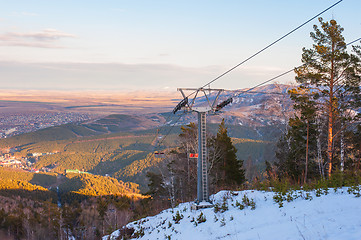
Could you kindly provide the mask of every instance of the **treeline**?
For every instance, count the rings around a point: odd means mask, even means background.
[[[143,216],[141,213],[150,214],[146,199],[133,199],[125,196],[117,195],[90,197],[81,201],[74,201],[71,203],[65,203],[61,208],[50,201],[33,200],[25,197],[8,197],[0,196],[0,235],[1,239],[12,239],[43,240],[53,239],[66,240],[74,238],[77,239],[92,240],[99,239],[103,236],[110,233],[123,226],[129,222]]]
[[[287,133],[281,138],[278,144],[277,155],[278,160],[275,165],[268,164],[268,177],[286,178],[294,182],[305,184],[315,180],[326,178],[330,179],[335,172],[358,174],[360,170],[361,152],[361,131],[360,118],[361,96],[360,92],[361,78],[361,55],[360,46],[346,46],[345,40],[342,34],[344,29],[334,20],[327,22],[320,18],[319,26],[315,25],[314,30],[310,35],[314,43],[313,47],[309,49],[303,48],[302,61],[304,65],[295,69],[297,83],[300,85],[288,92],[294,103],[295,115],[289,120]]]

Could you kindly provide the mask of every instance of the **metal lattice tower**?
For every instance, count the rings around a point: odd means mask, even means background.
[[[207,148],[206,125],[206,117],[207,113],[213,112],[217,112],[225,106],[232,102],[232,98],[230,98],[217,105],[216,104],[219,96],[223,89],[205,89],[201,88],[197,89],[187,88],[179,88],[178,90],[180,91],[184,98],[176,107],[172,112],[175,113],[182,108],[189,111],[198,112],[198,148],[197,171],[197,199],[196,203],[198,204],[202,202],[210,202],[209,196],[208,173],[208,159]],[[206,100],[203,106],[194,106],[197,97],[200,91],[203,93]],[[194,98],[189,102],[188,98],[184,93],[185,90],[189,90],[195,92]],[[212,92],[216,92],[214,99],[211,102],[210,97]]]
[[[207,150],[206,127],[206,112],[198,112],[198,149],[197,178],[198,179],[197,184],[197,203],[205,201],[207,202],[209,201],[208,178],[208,171]]]

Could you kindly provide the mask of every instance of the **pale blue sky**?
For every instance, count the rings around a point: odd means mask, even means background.
[[[95,90],[99,89],[112,90],[165,89],[174,90],[178,87],[199,87],[208,82],[337,1],[331,0],[274,0],[237,1],[233,0],[181,1],[97,0],[0,0],[0,64],[1,74],[0,83],[3,89],[16,89]],[[232,89],[250,87],[299,65],[302,46],[310,47],[312,43],[308,35],[317,20],[309,24],[225,77],[217,81],[212,87]],[[361,36],[361,0],[345,0],[323,15],[326,21],[334,17],[345,29],[344,34],[347,43]],[[284,82],[293,80],[293,74],[278,80]]]

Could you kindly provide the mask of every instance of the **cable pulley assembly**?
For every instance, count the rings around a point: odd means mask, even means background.
[[[220,110],[229,104],[233,102],[233,98],[228,98],[228,99],[224,101],[217,105],[215,110],[216,112]]]
[[[188,103],[188,97],[185,98],[180,102],[178,104],[173,110],[173,114],[174,114],[178,111],[183,107],[185,107]]]

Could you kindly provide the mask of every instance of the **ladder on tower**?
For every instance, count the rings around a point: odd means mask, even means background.
[[[202,201],[209,201],[208,196],[208,183],[207,164],[207,155],[206,136],[206,113],[201,113],[200,116],[200,126],[199,126],[201,129],[200,133],[201,137],[201,150],[202,174],[201,179],[202,177]]]

